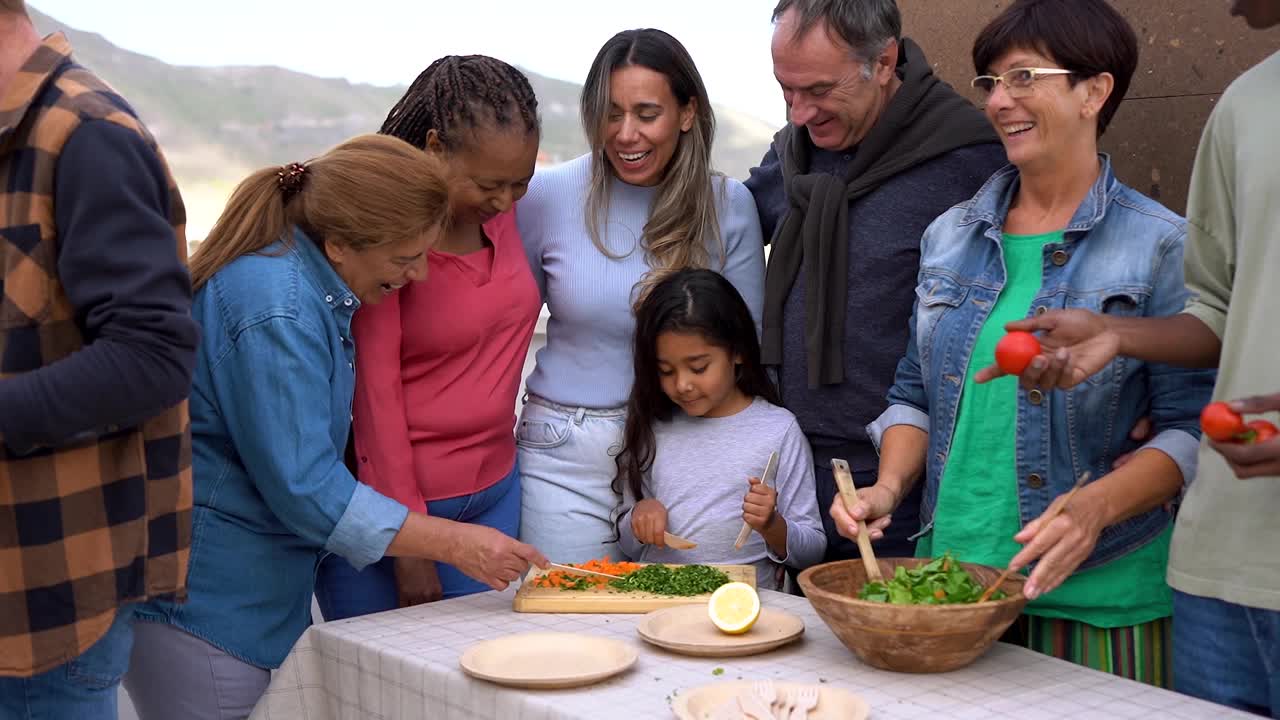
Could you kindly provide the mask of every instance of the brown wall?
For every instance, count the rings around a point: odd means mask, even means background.
[[[1240,18],[1229,17],[1227,0],[1113,0],[1113,4],[1125,15],[1138,35],[1141,52],[1138,68],[1126,98],[1101,143],[1103,150],[1111,154],[1121,180],[1180,213],[1184,212],[1189,177],[1201,130],[1220,93],[1235,76],[1280,48],[1280,31],[1251,31]],[[1011,0],[898,0],[903,16],[904,34],[920,43],[939,76],[966,94],[973,71],[971,57],[972,40],[986,23],[1009,4]]]

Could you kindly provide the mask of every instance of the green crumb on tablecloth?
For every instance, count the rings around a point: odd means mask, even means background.
[[[724,674],[725,670],[721,667],[717,667],[712,670],[712,676],[720,676]]]

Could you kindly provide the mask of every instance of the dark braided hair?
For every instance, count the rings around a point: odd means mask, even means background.
[[[449,55],[436,60],[423,71],[389,113],[379,132],[394,136],[425,150],[428,131],[434,129],[445,148],[452,150],[460,146],[458,131],[477,128],[481,123],[492,121],[498,128],[507,128],[520,121],[527,132],[538,132],[537,100],[527,77],[513,66],[494,58],[482,55]]]

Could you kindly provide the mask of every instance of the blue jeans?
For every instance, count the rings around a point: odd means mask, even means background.
[[[74,718],[78,720],[117,720],[118,684],[128,668],[133,641],[134,605],[127,605],[118,609],[115,620],[104,636],[79,657],[65,664],[29,678],[0,677],[0,718],[7,720],[43,720],[47,718]]]
[[[1280,612],[1249,607],[1175,591],[1173,595],[1173,681],[1177,691],[1216,703],[1280,719]]]
[[[561,563],[574,563],[604,556],[622,559],[614,523],[622,498],[612,488],[616,472],[615,457],[622,444],[626,409],[591,409],[567,407],[531,395],[522,411],[516,434],[523,486],[521,540],[537,548],[550,560]]]
[[[330,554],[323,559],[318,569],[315,588],[316,598],[325,620],[330,621],[396,609],[399,604],[393,557],[387,557],[358,571],[344,558]],[[507,476],[491,487],[473,494],[427,502],[427,511],[431,516],[490,527],[516,538],[520,528],[521,494],[520,468],[518,461]],[[487,591],[489,587],[471,578],[452,566],[444,563],[437,563],[436,568],[445,599]]]

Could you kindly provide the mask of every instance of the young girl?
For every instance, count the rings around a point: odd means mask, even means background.
[[[817,505],[810,448],[792,413],[778,406],[778,396],[762,365],[754,322],[745,302],[729,281],[711,270],[681,270],[655,283],[637,309],[634,349],[634,375],[615,489],[626,497],[618,523],[621,550],[632,559],[645,562],[754,564],[759,588],[780,589],[778,562],[800,569],[821,560],[826,544]],[[692,551],[671,550],[662,541],[665,530],[698,543]],[[772,488],[759,481],[772,451],[780,454],[775,484]],[[733,546],[744,521],[754,530],[740,551]]]

